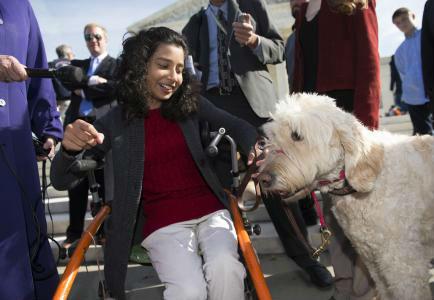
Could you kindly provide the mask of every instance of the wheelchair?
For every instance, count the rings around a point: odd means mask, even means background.
[[[245,213],[256,209],[259,204],[259,198],[257,197],[256,202],[252,207],[246,207],[242,202],[241,197],[253,171],[253,167],[248,170],[242,181],[240,179],[237,156],[237,147],[235,142],[226,132],[224,128],[220,128],[217,132],[210,133],[211,141],[206,149],[207,154],[211,156],[217,155],[219,142],[223,139],[227,140],[231,147],[231,158],[233,183],[230,191],[226,190],[227,195],[230,203],[230,210],[238,238],[240,258],[247,271],[247,276],[245,280],[245,300],[271,300],[272,298],[266,282],[256,253],[251,243],[250,236],[254,234],[260,235],[260,226],[250,224]],[[71,167],[71,171],[76,172],[88,172],[88,176],[94,207],[100,207],[99,211],[95,213],[94,218],[90,224],[85,230],[68,263],[60,281],[53,299],[67,299],[72,287],[80,266],[84,260],[84,256],[99,228],[111,211],[110,205],[102,203],[97,193],[92,192],[98,188],[93,175],[94,170],[101,165],[93,160],[83,160],[77,162],[77,164]],[[151,265],[144,254],[140,252],[140,249],[133,247],[132,255],[130,257],[130,261],[144,265]],[[103,282],[99,282],[98,295],[103,299],[105,292]]]

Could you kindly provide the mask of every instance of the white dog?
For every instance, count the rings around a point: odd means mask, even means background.
[[[303,189],[317,189],[325,193],[338,193],[348,183],[356,192],[348,195],[331,195],[333,200],[333,212],[345,233],[361,256],[371,275],[382,300],[386,299],[425,300],[431,299],[428,281],[429,275],[429,262],[434,256],[434,138],[430,136],[416,136],[412,137],[377,131],[371,131],[359,123],[354,116],[336,107],[333,99],[323,96],[308,94],[298,94],[278,103],[271,122],[264,125],[264,133],[269,139],[268,153],[260,169],[259,179],[268,192],[287,192],[294,194]]]

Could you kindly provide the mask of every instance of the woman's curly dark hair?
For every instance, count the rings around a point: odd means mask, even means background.
[[[122,106],[127,122],[135,118],[145,118],[149,110],[148,101],[150,95],[146,83],[146,78],[148,70],[148,62],[157,49],[162,44],[174,45],[183,49],[186,58],[188,54],[187,45],[182,35],[166,27],[154,27],[141,31],[136,34],[133,33],[123,41],[123,50],[120,56],[120,62],[117,74],[117,99]],[[161,112],[164,117],[170,120],[177,121],[183,120],[189,115],[197,111],[198,105],[198,94],[199,90],[198,85],[184,67],[183,76],[183,83],[172,96],[168,101],[164,101],[161,106]]]

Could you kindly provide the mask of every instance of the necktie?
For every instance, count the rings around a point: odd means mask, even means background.
[[[220,94],[230,94],[235,84],[235,79],[233,74],[230,69],[230,66],[228,54],[228,35],[219,27],[223,26],[227,31],[228,26],[222,10],[219,9],[217,16],[217,19],[221,26],[217,26],[218,55],[218,60],[219,78],[220,84],[219,88],[220,90]]]
[[[84,98],[83,98],[80,104],[79,112],[81,116],[85,116],[89,115],[92,111],[93,109],[93,105],[91,100]],[[99,58],[92,58],[90,62],[90,63],[87,74],[88,76],[92,76],[97,66],[98,62],[97,59]]]

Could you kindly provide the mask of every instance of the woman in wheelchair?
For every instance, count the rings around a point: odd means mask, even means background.
[[[113,152],[114,199],[111,204],[112,212],[106,223],[105,272],[106,285],[111,296],[117,299],[125,299],[124,286],[130,249],[134,242],[134,237],[139,236],[142,246],[147,249],[154,268],[165,287],[163,298],[181,300],[188,299],[235,300],[244,299],[244,278],[246,274],[244,267],[239,261],[235,229],[228,210],[228,200],[212,168],[212,164],[204,152],[200,139],[199,122],[206,121],[213,125],[224,127],[238,143],[246,154],[254,144],[257,136],[256,131],[251,125],[217,108],[198,94],[190,77],[184,67],[184,61],[187,56],[187,46],[181,35],[167,28],[155,27],[130,36],[124,42],[119,66],[117,94],[119,105],[92,125],[80,120],[67,126],[61,148],[54,159],[51,170],[51,182],[56,189],[67,189],[79,181],[81,175],[69,173],[68,168],[75,161],[81,158],[86,150],[97,157],[103,157],[109,150]]]

